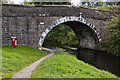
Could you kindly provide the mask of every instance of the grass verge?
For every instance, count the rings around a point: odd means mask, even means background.
[[[11,47],[9,46],[3,46],[2,49],[2,58],[3,56],[2,61],[3,66],[2,73],[3,73],[2,76],[4,78],[9,78],[15,73],[27,66],[32,63],[38,59],[39,59],[44,56],[48,54],[48,52],[37,50],[39,49],[31,47],[23,46],[17,46],[17,47],[15,50],[14,48],[12,52],[11,49]]]
[[[109,72],[102,70],[100,70],[94,67],[93,66],[83,62],[84,61],[77,60],[75,56],[68,54],[64,52],[59,51],[55,51],[55,55],[49,58],[48,58],[41,62],[33,72],[31,76],[33,78],[117,78],[117,77]]]

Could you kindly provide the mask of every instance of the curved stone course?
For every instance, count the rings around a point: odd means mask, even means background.
[[[102,41],[100,34],[100,33],[93,24],[92,24],[88,21],[83,18],[78,17],[74,16],[70,16],[68,17],[64,17],[59,19],[55,21],[47,27],[45,31],[44,31],[40,37],[39,43],[40,47],[41,47],[43,43],[45,38],[49,31],[58,25],[66,22],[72,21],[76,21],[84,24],[91,28],[95,33],[96,34],[100,44]]]

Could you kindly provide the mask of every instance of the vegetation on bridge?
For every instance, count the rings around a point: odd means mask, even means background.
[[[117,12],[118,10],[118,6],[116,5],[112,5],[110,6],[100,6],[96,9],[104,10],[115,11]]]
[[[9,46],[3,46],[2,49],[2,57],[3,55],[2,62],[3,67],[2,70],[3,75],[2,73],[3,78],[9,78],[15,73],[27,66],[32,63],[38,59],[39,59],[44,56],[48,54],[48,52],[38,50],[38,49],[32,47],[20,46],[19,46],[11,52],[11,47]]]
[[[120,4],[120,2],[87,2],[83,2],[82,5],[79,6],[83,7],[90,8],[102,10],[115,11],[117,12],[118,10],[118,4]],[[87,6],[85,6],[86,3],[89,5]],[[90,4],[92,3],[92,5]]]
[[[112,55],[120,56],[120,16],[116,17],[111,18],[113,19],[108,20],[108,22],[106,28],[108,36],[106,41],[105,42],[106,46],[106,50],[110,53],[114,54]]]
[[[69,2],[24,2],[25,5],[71,5],[71,3]]]
[[[31,77],[34,78],[116,78],[116,76],[106,71],[97,69],[98,68],[93,67],[93,66],[83,62],[83,61],[78,60],[76,57],[65,52],[57,51],[55,51],[55,55],[49,58],[48,58],[40,63],[37,67],[33,72]]]

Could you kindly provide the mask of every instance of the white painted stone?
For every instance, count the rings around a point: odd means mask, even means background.
[[[42,35],[44,38],[46,35],[46,33],[44,31]]]
[[[42,33],[43,39],[40,39],[39,44],[41,47],[45,37],[47,34],[52,28],[56,27],[58,25],[65,22],[68,22],[68,21],[76,21],[85,24],[90,27],[91,29],[93,29],[94,31],[97,34],[97,36],[100,42],[101,42],[102,40],[101,40],[101,36],[99,36],[99,31],[95,30],[95,26],[94,25],[90,25],[91,24],[90,22],[87,23],[87,21],[81,17],[71,16],[70,17],[63,17],[63,18],[61,18],[55,21],[54,23],[49,26],[48,26],[48,28],[45,30],[45,32]],[[49,30],[48,28],[50,28]],[[79,19],[79,18],[81,18]],[[45,33],[45,32],[47,32]]]
[[[39,45],[42,46],[42,44],[43,43],[39,42]]]
[[[80,18],[82,18],[82,13],[80,13]]]
[[[90,23],[88,21],[87,25],[90,26]]]
[[[48,28],[45,30],[46,34],[50,31],[49,30]]]
[[[40,22],[40,25],[44,25],[44,22]]]

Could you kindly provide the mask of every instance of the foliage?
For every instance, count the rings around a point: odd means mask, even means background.
[[[83,62],[83,61],[78,60],[76,57],[65,52],[57,51],[55,51],[55,55],[46,59],[40,63],[37,67],[33,72],[31,77],[34,78],[116,78],[116,76],[106,71],[97,69],[98,68],[93,67],[93,66]]]
[[[72,3],[68,2],[24,2],[25,5],[70,5]]]
[[[36,5],[34,3],[30,2],[24,2],[24,5]]]
[[[9,46],[3,46],[2,49],[2,55],[3,59],[2,57],[3,70],[2,68],[3,76],[2,74],[3,78],[9,78],[15,73],[27,66],[32,63],[36,60],[39,59],[47,54],[47,52],[38,50],[38,49],[31,47],[21,46],[17,46],[17,48],[15,49],[13,49],[12,53],[11,51],[11,47]]]
[[[73,30],[69,27],[65,25],[61,24],[57,26],[48,33],[48,35],[47,35],[45,40],[49,40],[59,42],[60,44],[72,46],[76,46],[78,42],[77,38]]]
[[[117,2],[104,2],[98,1],[96,2],[82,2],[82,5],[80,6],[85,7],[92,8],[96,8],[100,7],[101,8],[102,6],[102,10],[104,6],[107,7],[108,6],[112,6],[120,4]],[[106,10],[106,9],[105,8],[105,10]]]
[[[0,3],[4,3],[2,4],[8,3],[8,0],[0,0]]]
[[[114,11],[118,11],[118,6],[116,5],[112,5],[110,6],[100,6],[96,9],[105,10],[109,10]]]
[[[109,21],[106,27],[107,32],[108,36],[106,42],[106,48],[108,52],[114,54],[112,55],[120,56],[120,20],[119,19],[120,17],[118,16],[119,17],[114,17],[111,19]]]
[[[0,45],[0,80],[2,79],[2,57],[1,59],[2,55],[2,47]]]

